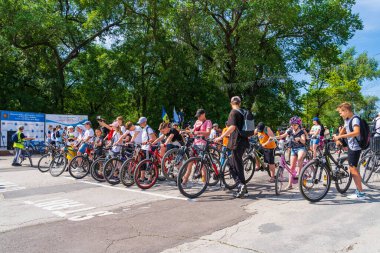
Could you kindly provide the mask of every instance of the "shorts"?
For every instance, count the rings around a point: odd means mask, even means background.
[[[87,148],[89,148],[89,144],[87,143],[83,143],[80,147],[78,151],[83,154],[84,153],[85,153]]]
[[[264,149],[263,152],[264,158],[264,162],[270,164],[275,164],[275,149]]]
[[[171,144],[167,144],[166,147],[166,149],[167,151],[175,148],[179,148],[179,146]]]
[[[298,156],[298,153],[301,152],[305,152],[306,154],[306,150],[305,147],[300,147],[296,148],[291,148],[291,156]]]
[[[317,146],[320,142],[320,139],[318,138],[314,139],[311,139],[310,141],[310,145],[316,144]]]
[[[353,151],[355,150],[348,149],[348,158],[349,166],[353,167],[357,167],[358,166],[359,158],[360,160],[361,150]]]

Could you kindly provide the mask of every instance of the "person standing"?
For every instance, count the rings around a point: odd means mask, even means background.
[[[226,136],[230,135],[228,146],[228,148],[232,150],[232,154],[231,158],[230,169],[231,174],[237,184],[238,189],[234,196],[234,197],[239,198],[243,198],[248,196],[248,192],[245,179],[244,172],[243,155],[247,147],[249,147],[249,142],[247,137],[242,136],[239,132],[242,131],[244,123],[244,117],[242,112],[240,108],[241,104],[241,100],[239,96],[235,96],[231,98],[230,104],[232,108],[228,118],[228,130],[224,132],[221,136],[215,139],[215,142],[219,142]]]
[[[361,153],[361,148],[359,144],[360,137],[360,118],[353,113],[351,104],[346,102],[341,104],[337,108],[337,110],[345,122],[344,126],[340,131],[338,135],[333,135],[333,140],[337,142],[337,145],[342,145],[340,140],[347,137],[348,143],[348,153],[349,169],[355,184],[357,188],[354,194],[347,196],[351,199],[365,200],[366,198],[365,193],[363,192],[361,176],[357,168]]]
[[[23,142],[27,140],[34,140],[34,138],[28,137],[27,137],[23,134],[24,128],[25,127],[21,126],[18,129],[18,130],[15,135],[17,136],[17,140],[13,143],[13,146],[15,150],[15,155],[12,164],[12,166],[21,166],[21,164],[19,162],[19,158],[21,153],[24,148],[25,150],[24,144]]]
[[[374,120],[374,135],[375,137],[380,136],[380,112],[379,112],[377,117]]]

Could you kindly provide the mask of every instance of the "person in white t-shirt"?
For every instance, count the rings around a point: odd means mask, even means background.
[[[216,139],[214,138],[218,137],[218,127],[219,127],[217,123],[214,123],[209,136],[209,139]]]
[[[85,124],[85,131],[82,139],[82,143],[79,149],[77,154],[80,155],[85,153],[87,148],[91,148],[91,147],[93,140],[94,136],[94,132],[91,126],[91,122],[90,121],[86,121]]]
[[[316,150],[319,144],[320,140],[321,125],[320,124],[319,119],[318,117],[314,117],[313,120],[313,125],[310,131],[311,138],[310,143],[311,146],[312,144],[313,158],[315,158],[317,154],[316,155]]]
[[[112,145],[111,152],[112,156],[115,156],[120,153],[121,149],[121,146],[117,143],[120,138],[123,134],[120,127],[118,122],[116,121],[110,125],[114,131],[111,141],[110,145]]]
[[[150,144],[152,143],[156,140],[156,136],[153,130],[147,123],[147,118],[145,117],[140,117],[139,121],[136,123],[139,124],[142,129],[142,136],[141,134],[142,141],[142,145],[141,149],[145,152],[146,158],[150,158],[149,157]],[[140,180],[143,181],[145,180],[145,172],[146,171],[142,170]]]

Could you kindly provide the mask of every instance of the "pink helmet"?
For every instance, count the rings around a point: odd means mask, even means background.
[[[289,123],[290,125],[297,124],[300,126],[302,125],[302,119],[300,117],[296,116],[292,117],[289,121]]]

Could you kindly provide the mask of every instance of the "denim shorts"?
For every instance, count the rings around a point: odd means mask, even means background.
[[[291,151],[291,156],[298,156],[298,153],[303,151],[304,152],[306,153],[306,151],[305,147],[299,147],[297,148],[292,148]]]
[[[84,153],[86,152],[86,148],[89,148],[89,144],[87,143],[83,143],[80,147],[78,151],[83,154]]]
[[[318,138],[314,139],[311,139],[310,141],[310,145],[316,144],[317,146],[320,142],[320,139]]]

